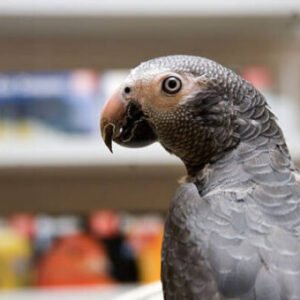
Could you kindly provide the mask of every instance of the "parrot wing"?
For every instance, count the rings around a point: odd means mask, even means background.
[[[216,187],[201,197],[195,184],[188,183],[181,186],[172,202],[170,212],[167,218],[163,248],[162,275],[164,291],[166,299],[195,299],[199,297],[206,299],[253,299],[267,300],[300,299],[300,244],[298,231],[300,218],[299,204],[300,196],[300,186],[295,180],[292,172],[283,174],[278,166],[270,164],[277,152],[253,155],[251,159],[261,159],[260,169],[251,170],[254,161],[244,159],[241,170],[238,160],[232,163],[231,174],[223,174],[224,178],[218,177],[219,182],[226,182],[225,176],[233,178],[235,175],[251,183],[247,189],[247,184],[231,187]],[[279,174],[283,177],[278,181]]]

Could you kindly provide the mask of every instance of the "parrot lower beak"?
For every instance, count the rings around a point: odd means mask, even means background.
[[[119,92],[115,92],[106,103],[102,112],[100,125],[102,137],[106,145],[112,153],[112,141],[113,141],[123,146],[130,147],[141,147],[149,145],[157,140],[156,134],[142,112],[140,105],[136,102],[132,101],[125,102],[122,98]]]
[[[113,137],[115,133],[115,128],[114,124],[110,123],[108,123],[102,126],[101,124],[101,133],[105,144],[109,149],[113,154],[112,146],[112,143]]]

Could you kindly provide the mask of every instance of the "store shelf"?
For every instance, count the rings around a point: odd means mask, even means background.
[[[111,153],[100,139],[92,138],[79,138],[65,136],[60,138],[58,137],[54,138],[48,137],[27,140],[13,139],[6,141],[2,141],[0,149],[0,167],[33,166],[98,166],[121,165],[125,166],[160,165],[179,165],[180,161],[176,157],[169,154],[157,143],[145,148],[132,149],[121,147],[115,144],[113,146],[114,154]]]
[[[194,34],[199,36],[209,32],[215,34],[221,31],[227,35],[247,36],[253,34],[260,36],[264,33],[272,34],[276,31],[275,37],[284,36],[293,24],[298,22],[296,17],[300,12],[300,2],[291,0],[285,2],[278,0],[246,1],[232,0],[226,1],[218,0],[208,1],[200,0],[174,1],[170,0],[162,1],[128,0],[130,1],[115,0],[109,1],[87,0],[83,2],[79,0],[69,0],[59,1],[12,0],[0,2],[0,35],[16,37],[37,37],[44,38],[48,36],[63,37],[93,37],[97,39],[104,37],[112,38],[116,35],[120,38],[145,37],[149,34],[152,38],[156,36],[181,37],[186,38]]]
[[[87,300],[85,299],[94,300],[117,300],[119,296],[132,289],[133,289],[133,286],[125,286],[107,287],[97,287],[87,288],[89,287],[81,288],[77,287],[71,288],[60,288],[62,289],[55,288],[51,289],[27,290],[14,291],[0,292],[0,299],[3,300],[50,300],[54,299],[75,300]]]
[[[18,212],[52,213],[88,213],[94,210],[103,209],[112,209],[120,211],[143,212],[159,212],[166,211],[178,185],[178,180],[186,174],[183,166],[161,165],[119,166],[93,166],[48,167],[0,168],[0,200],[0,210],[2,215],[15,212],[17,207]]]
[[[114,15],[121,16],[148,16],[191,15],[201,16],[208,15],[212,16],[216,15],[276,15],[281,16],[299,12],[300,10],[300,5],[298,1],[263,0],[247,1],[232,0],[226,1],[219,0],[205,1],[190,0],[184,1],[175,1],[169,0],[163,1],[157,0],[151,1],[132,0],[128,1],[116,0],[108,0],[104,1],[92,0],[87,0],[83,2],[79,0],[58,0],[46,1],[24,0],[1,1],[0,6],[1,15],[5,15],[9,16],[14,15],[40,16],[42,15],[47,16],[52,15],[56,16],[60,15],[71,16],[110,16]]]
[[[140,285],[127,284],[112,286],[114,287],[83,287],[63,288],[41,289],[26,289],[19,291],[0,292],[0,296],[1,300],[50,300],[54,299],[75,300],[95,300],[93,299],[110,300],[162,300],[161,283],[157,282],[153,283],[154,284]]]

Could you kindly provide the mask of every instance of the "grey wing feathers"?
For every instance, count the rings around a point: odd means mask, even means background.
[[[290,300],[300,299],[300,202],[300,187],[298,181],[297,173],[292,173],[289,169],[290,165],[288,157],[278,155],[278,148],[270,151],[254,153],[241,160],[238,172],[242,178],[247,178],[241,187],[234,186],[215,195],[211,192],[206,195],[212,195],[210,203],[218,203],[212,208],[214,213],[221,216],[227,220],[227,229],[224,222],[223,226],[217,226],[217,217],[212,218],[216,225],[208,225],[215,229],[215,236],[224,240],[220,243],[209,241],[213,245],[209,252],[218,253],[211,262],[217,278],[219,288],[224,290],[225,282],[235,281],[235,284],[228,284],[223,293],[238,299],[262,299],[269,300],[273,299]],[[220,262],[226,260],[231,266],[231,270],[227,265],[227,270],[220,268]],[[252,287],[246,295],[241,296],[241,286],[247,288]],[[237,163],[240,158],[236,157]],[[250,174],[250,179],[246,176]]]
[[[208,245],[206,258],[208,261],[220,292],[227,299],[258,299],[265,300],[278,299],[283,300],[300,299],[300,244],[296,234],[281,226],[281,221],[277,224],[266,217],[253,202],[249,198],[247,204],[244,202],[236,202],[232,195],[224,193],[221,202],[215,194],[210,201],[220,203],[212,208],[213,212],[209,225],[210,231],[207,236]],[[293,224],[294,222],[287,222],[287,224]],[[235,202],[233,206],[231,202]]]
[[[162,277],[164,296],[166,300],[179,300],[208,299],[217,300],[221,299],[218,292],[210,270],[205,259],[204,254],[205,247],[203,243],[206,242],[202,238],[205,234],[202,227],[203,224],[198,219],[205,219],[208,213],[208,203],[202,200],[195,185],[191,183],[180,186],[172,202],[166,221],[162,255]]]
[[[182,185],[173,202],[166,228],[164,248],[163,277],[165,294],[171,295],[165,299],[231,299],[254,300],[295,300],[300,298],[300,195],[299,174],[287,171],[288,158],[282,160],[275,150],[256,154],[250,151],[246,158],[234,157],[231,169],[216,173],[215,177],[211,174],[211,189],[206,189],[202,198],[193,184]],[[186,290],[184,286],[196,287],[191,295],[184,295],[180,298],[175,297],[179,290]],[[242,185],[236,185],[242,181]]]

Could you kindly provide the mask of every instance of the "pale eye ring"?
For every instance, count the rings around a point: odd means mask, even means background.
[[[178,93],[181,89],[182,88],[182,84],[181,80],[178,77],[172,76],[165,78],[162,84],[162,90],[167,93],[170,94],[174,94]]]

